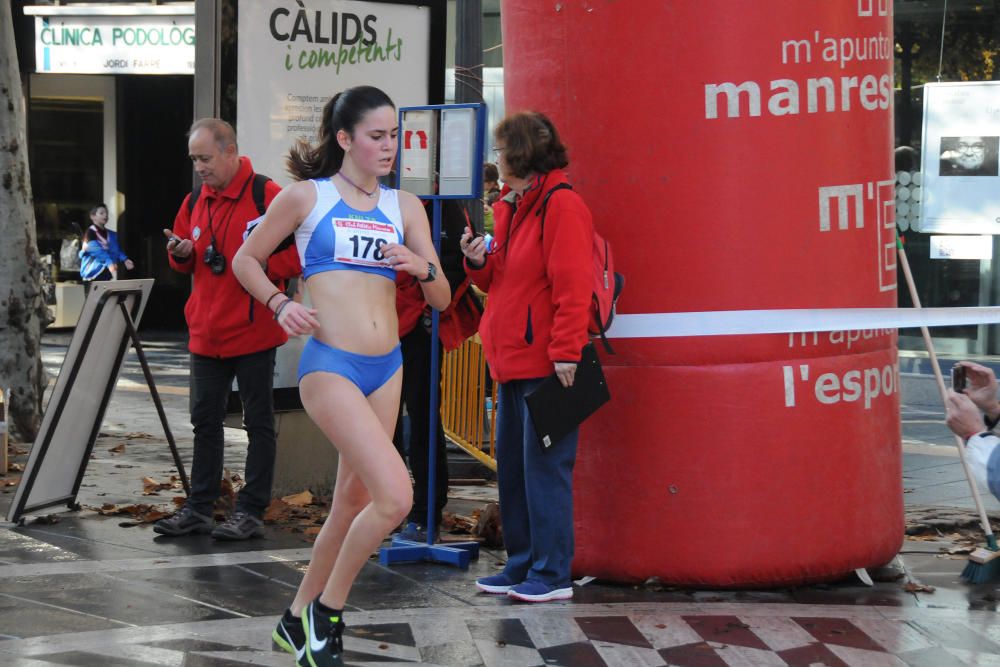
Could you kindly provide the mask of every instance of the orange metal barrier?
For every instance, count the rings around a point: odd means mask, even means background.
[[[466,340],[457,350],[446,353],[442,359],[442,396],[441,415],[444,432],[453,442],[492,470],[496,472],[495,441],[496,384],[489,381],[480,339],[478,334]]]

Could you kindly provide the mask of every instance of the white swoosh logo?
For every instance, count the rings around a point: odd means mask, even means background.
[[[315,617],[311,605],[308,610],[309,618],[309,634],[308,638],[310,650],[314,653],[322,650],[326,647],[327,639],[325,639],[321,642],[319,642],[314,633],[315,625]]]

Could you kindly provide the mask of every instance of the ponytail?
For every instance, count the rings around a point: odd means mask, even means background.
[[[368,111],[385,106],[395,107],[391,99],[380,89],[370,86],[358,86],[343,91],[333,96],[323,108],[322,119],[318,134],[318,141],[315,145],[299,138],[289,151],[286,161],[286,168],[290,175],[297,180],[302,180],[331,177],[340,170],[345,154],[337,139],[337,133],[342,129],[352,135],[355,127]]]
[[[344,153],[336,138],[336,131],[333,127],[333,111],[337,101],[344,93],[338,93],[327,102],[323,109],[321,124],[318,133],[318,143],[314,145],[302,138],[297,139],[286,159],[286,168],[290,175],[297,180],[304,180],[331,176],[338,171],[343,161]]]

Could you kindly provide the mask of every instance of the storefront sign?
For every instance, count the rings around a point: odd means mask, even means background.
[[[35,16],[36,71],[40,73],[109,74],[193,74],[195,67],[195,37],[194,16],[190,15],[139,16],[97,15],[74,16],[73,15]]]
[[[315,142],[325,103],[337,92],[356,85],[374,85],[385,91],[398,107],[427,104],[431,9],[427,6],[386,2],[358,2],[347,0],[256,0],[240,2],[237,95],[240,151],[252,157],[255,169],[284,184],[289,182],[283,163],[289,148],[298,137]]]
[[[1000,82],[964,82],[960,83],[933,83],[924,85],[924,115],[922,163],[923,179],[920,232],[959,234],[1000,234],[1000,200],[996,196],[1000,183]]]

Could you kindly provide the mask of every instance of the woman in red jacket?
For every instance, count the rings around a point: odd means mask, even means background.
[[[522,112],[509,116],[496,127],[494,150],[504,187],[494,207],[496,241],[488,253],[482,237],[474,236],[468,228],[460,241],[470,277],[489,296],[479,331],[492,376],[499,384],[497,438],[497,454],[500,507],[508,558],[504,572],[477,580],[479,590],[534,602],[572,598],[570,570],[574,550],[572,495],[572,475],[578,435],[575,431],[543,452],[528,413],[524,397],[554,372],[565,387],[571,385],[587,339],[593,233],[592,216],[580,196],[570,189],[552,193],[546,205],[543,230],[541,208],[546,195],[556,186],[568,182],[564,169],[568,164],[566,150],[549,118],[537,112]]]

